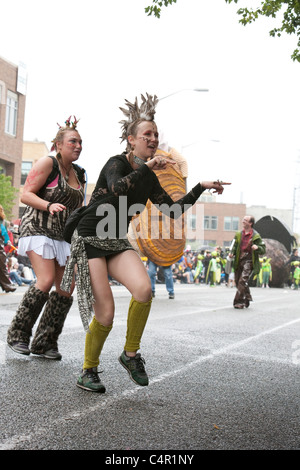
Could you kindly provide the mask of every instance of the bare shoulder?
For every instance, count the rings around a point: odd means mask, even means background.
[[[23,189],[23,193],[27,191],[33,192],[37,192],[45,183],[53,168],[53,163],[52,158],[45,156],[36,161],[30,171],[28,175]]]
[[[37,168],[38,168],[46,172],[47,172],[48,169],[50,174],[53,167],[53,162],[52,158],[48,156],[43,156],[45,157],[42,157],[34,163],[34,167]]]

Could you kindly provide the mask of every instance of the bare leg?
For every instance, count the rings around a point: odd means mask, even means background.
[[[56,290],[59,294],[68,297],[70,297],[74,289],[74,281],[70,293],[65,292],[60,289],[60,285],[63,275],[65,267],[59,265],[55,259],[45,259],[33,251],[29,251],[28,255],[34,271],[36,275],[37,279],[35,286],[39,289],[44,292],[49,292],[55,283]]]
[[[152,293],[151,282],[145,267],[137,253],[131,250],[129,250],[110,258],[108,263],[109,273],[112,277],[125,286],[132,293],[132,299],[129,307],[127,323],[127,331],[125,349],[127,357],[135,357],[139,344],[147,320],[151,305]]]
[[[96,320],[104,326],[108,326],[112,324],[114,317],[114,301],[110,285],[109,286],[107,263],[106,258],[93,258],[89,260],[89,264],[90,276],[93,293],[95,300],[94,308],[94,312]]]
[[[108,272],[114,279],[126,287],[135,299],[140,302],[148,302],[152,297],[151,282],[145,267],[138,254],[134,250],[129,250],[110,257],[108,261]]]

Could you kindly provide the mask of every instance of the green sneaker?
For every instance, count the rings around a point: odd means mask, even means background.
[[[82,374],[79,377],[76,385],[80,388],[90,391],[94,392],[103,393],[106,391],[105,386],[102,384],[98,374],[99,374],[97,367],[93,367],[95,368],[87,369],[83,370]]]
[[[138,352],[135,357],[127,357],[124,350],[119,359],[120,364],[126,369],[130,377],[137,385],[144,386],[148,386],[148,377],[144,367],[145,361]]]

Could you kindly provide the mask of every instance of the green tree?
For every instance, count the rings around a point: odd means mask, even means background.
[[[151,5],[145,8],[145,11],[149,17],[150,16],[153,14],[155,17],[160,18],[161,11],[161,7],[163,6],[167,7],[167,6],[177,2],[177,0],[152,0],[153,5]]]
[[[245,26],[245,25],[253,23],[259,16],[278,18],[280,12],[282,15],[279,26],[273,29],[268,33],[273,37],[277,36],[280,37],[282,33],[290,34],[294,34],[298,37],[297,46],[290,57],[295,61],[300,62],[300,0],[266,0],[261,2],[261,6],[256,9],[241,8],[237,10],[237,14],[241,16],[240,23]],[[176,0],[166,0],[162,1],[158,0],[152,0],[153,5],[147,7],[145,10],[148,15],[153,15],[160,19],[161,7],[171,5],[172,3],[176,3]],[[238,3],[239,0],[225,0],[226,3]]]
[[[11,183],[11,177],[9,176],[4,175],[4,173],[1,173],[2,168],[0,166],[0,204],[2,205],[7,219],[10,220],[10,219],[12,215],[12,209],[14,205],[14,202],[18,192],[18,190],[13,187]]]
[[[283,13],[280,25],[269,32],[270,36],[274,37],[276,36],[280,37],[282,33],[294,34],[298,37],[297,46],[290,57],[295,61],[300,62],[300,0],[266,0],[261,3],[261,7],[254,10],[253,9],[243,8],[238,9],[237,14],[241,16],[239,22],[245,26],[245,25],[253,23],[259,16],[263,16],[275,18],[279,16],[278,13],[283,9]],[[239,0],[224,0],[228,3],[238,3]]]

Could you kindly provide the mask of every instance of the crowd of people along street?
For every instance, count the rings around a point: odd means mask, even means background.
[[[214,287],[222,285],[228,287],[235,287],[234,270],[228,260],[228,255],[231,248],[222,248],[218,246],[202,250],[193,250],[187,245],[181,258],[175,263],[169,267],[156,266],[155,274],[153,271],[153,263],[145,257],[143,259],[148,268],[152,266],[151,274],[153,298],[155,295],[155,284],[163,284],[167,284],[167,289],[170,299],[174,299],[175,296],[173,284],[197,284],[207,285]],[[19,255],[17,250],[18,244],[18,225],[14,225],[13,222],[2,221],[2,238],[5,239],[4,234],[6,230],[8,243],[4,243],[5,265],[1,266],[1,274],[0,285],[3,292],[14,292],[17,287],[34,284],[36,277],[28,257]],[[272,259],[265,256],[259,257],[261,268],[259,274],[255,277],[254,281],[255,287],[269,288],[272,283]],[[290,273],[288,283],[288,287],[295,290],[299,289],[300,279],[300,258],[298,254],[298,249],[293,249],[289,259],[286,263],[290,265]],[[172,272],[172,282],[169,275],[166,283],[165,272]],[[111,285],[121,285],[112,279]]]
[[[235,287],[235,282],[234,269],[228,258],[230,247],[222,248],[218,246],[202,250],[193,250],[187,245],[181,258],[170,267],[173,275],[173,282],[179,284],[190,284],[207,285],[211,287],[216,287],[222,285],[230,288]],[[265,254],[259,257],[260,267],[259,274],[253,276],[252,280],[253,286],[264,288],[270,288],[272,285],[272,259]],[[287,286],[292,289],[299,289],[300,279],[300,258],[298,255],[298,249],[293,249],[292,254],[286,264],[289,264],[290,268],[289,278],[287,282]],[[164,273],[167,267],[157,266],[156,275],[156,284],[163,284],[166,282]],[[175,298],[174,289],[173,288],[173,295],[168,298]],[[148,259],[144,258],[146,264],[150,264]]]
[[[156,273],[151,272],[153,297],[155,296],[155,284],[166,284],[165,273],[171,271],[172,273],[173,283],[170,280],[170,276],[168,276],[168,286],[169,299],[175,299],[174,287],[169,288],[171,284],[198,284],[207,285],[214,287],[222,285],[228,287],[235,287],[234,271],[231,265],[228,261],[229,248],[222,248],[218,246],[203,250],[192,250],[188,244],[182,256],[178,261],[169,267],[156,266]],[[19,255],[17,250],[18,244],[18,225],[14,225],[13,222],[2,221],[2,235],[3,241],[5,230],[7,233],[6,239],[10,240],[4,245],[5,265],[1,267],[1,274],[0,285],[3,292],[14,292],[19,286],[32,285],[35,281],[36,277],[28,257]],[[272,283],[272,260],[266,256],[259,258],[261,266],[260,272],[254,280],[256,287],[269,288]],[[288,283],[288,287],[295,290],[299,289],[300,279],[300,258],[298,254],[298,249],[293,249],[290,257],[287,263],[290,265],[290,273]],[[151,264],[150,260],[143,258],[148,268]],[[112,279],[110,284],[115,285],[120,285]]]
[[[5,218],[5,214],[1,205],[0,207],[0,286],[5,293],[14,292],[16,291],[17,287],[35,284],[34,283],[36,277],[31,265],[29,258],[25,256],[18,255],[18,249],[19,227],[18,225],[8,221]]]

